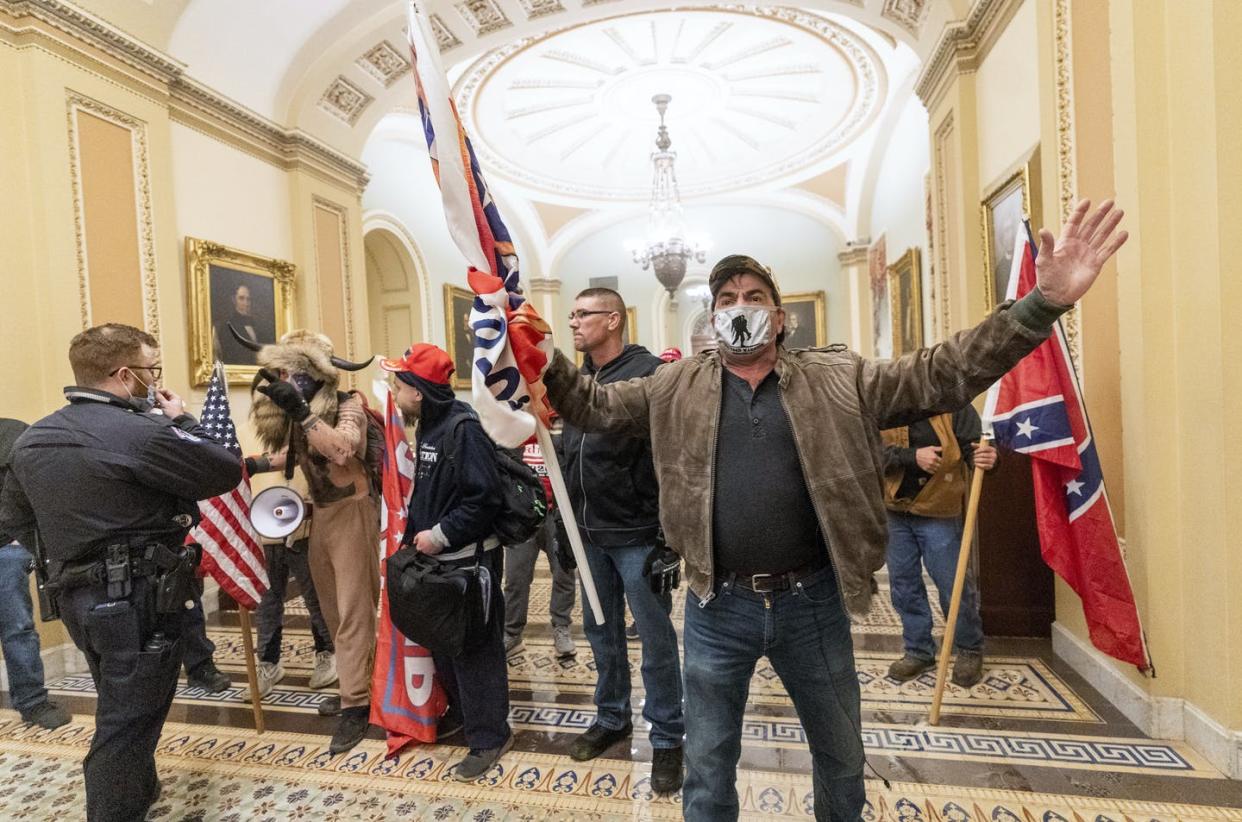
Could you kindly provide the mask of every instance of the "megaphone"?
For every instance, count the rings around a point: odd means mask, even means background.
[[[297,530],[306,517],[306,505],[300,494],[289,486],[273,486],[262,491],[253,498],[250,513],[250,520],[258,535],[268,539],[282,539]]]

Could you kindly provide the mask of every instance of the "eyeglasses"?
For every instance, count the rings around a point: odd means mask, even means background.
[[[569,313],[568,318],[571,322],[575,320],[582,321],[585,317],[593,315],[615,314],[620,312],[609,310],[596,310],[578,309]]]
[[[137,370],[143,370],[147,371],[151,374],[153,381],[160,381],[162,374],[162,366],[125,365],[117,368],[110,372],[109,376],[114,376],[122,368],[128,368],[132,371]]]

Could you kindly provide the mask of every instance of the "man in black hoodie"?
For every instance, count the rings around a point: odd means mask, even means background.
[[[412,346],[401,360],[383,359],[380,367],[395,374],[394,398],[407,423],[418,422],[415,492],[411,495],[403,543],[453,568],[474,565],[479,548],[483,556],[477,560],[487,573],[489,602],[486,636],[482,643],[456,656],[433,654],[436,671],[447,693],[450,708],[440,723],[441,739],[449,737],[463,724],[469,754],[454,767],[454,776],[461,781],[472,781],[486,774],[514,742],[508,719],[509,708],[507,670],[503,643],[504,603],[502,591],[503,555],[493,524],[502,507],[493,445],[470,406],[455,399],[449,380],[455,368],[448,354],[436,346],[422,343]]]
[[[659,528],[658,491],[649,439],[586,433],[566,423],[562,441],[564,474],[606,623],[597,625],[589,609],[584,609],[584,627],[597,664],[596,721],[572,745],[570,755],[580,761],[594,758],[631,733],[631,685],[625,629],[625,600],[629,602],[642,643],[642,675],[647,695],[642,716],[651,723],[650,739],[653,751],[651,788],[658,793],[673,793],[681,787],[684,728],[680,666],[676,635],[666,606],[650,587],[645,572],[656,545]],[[664,363],[641,346],[621,342],[626,315],[624,303],[617,291],[593,287],[578,294],[569,319],[575,348],[585,354],[584,371],[603,384],[648,376]]]

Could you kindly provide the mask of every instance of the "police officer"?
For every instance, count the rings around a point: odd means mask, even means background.
[[[28,428],[13,447],[11,476],[0,499],[0,530],[25,535],[36,528],[61,616],[75,644],[85,653],[97,690],[96,733],[84,761],[88,821],[141,819],[160,794],[153,753],[174,695],[182,656],[181,629],[193,571],[193,553],[182,546],[188,530],[198,519],[196,501],[235,489],[241,478],[241,461],[207,437],[176,394],[157,387],[161,371],[156,339],[136,327],[108,323],[84,331],[71,340],[69,356],[77,385],[64,390],[69,404]]]

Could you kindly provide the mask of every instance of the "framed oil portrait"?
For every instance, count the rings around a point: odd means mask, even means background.
[[[923,347],[923,331],[921,277],[921,252],[915,247],[910,249],[892,265],[888,267],[888,285],[892,338],[892,356],[897,357]]]
[[[629,305],[626,309],[626,324],[622,331],[622,341],[623,345],[627,345],[638,340],[637,308]],[[575,350],[575,362],[578,367],[582,367],[584,360],[584,353]]]
[[[827,343],[826,314],[826,297],[824,291],[782,294],[782,307],[785,311],[786,318],[785,325],[786,336],[784,342],[785,347],[791,349],[801,348],[824,347]]]
[[[981,217],[984,239],[985,304],[988,312],[1005,299],[1012,264],[1015,239],[1018,233],[1024,231],[1022,220],[1029,217],[1034,231],[1040,227],[1039,198],[1040,164],[1039,151],[1037,147],[1019,166],[987,191],[981,204]]]
[[[228,384],[250,384],[258,371],[254,351],[237,340],[228,329],[230,325],[253,345],[273,343],[292,327],[295,268],[292,263],[244,251],[201,239],[186,237],[186,244],[192,377],[195,386],[207,385],[216,359],[223,361]]]
[[[446,347],[455,368],[451,383],[453,390],[470,390],[474,341],[469,319],[474,299],[474,293],[470,290],[446,284],[444,290]]]

